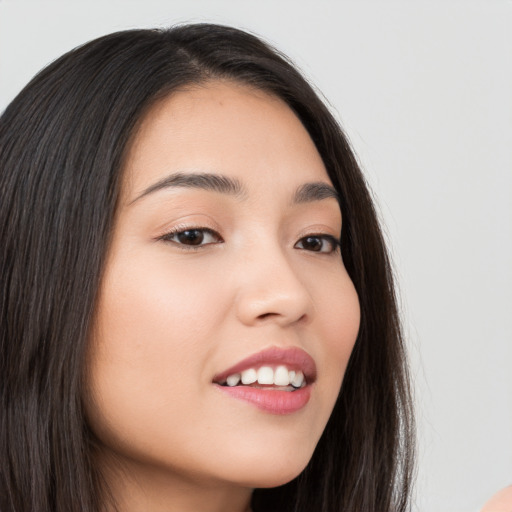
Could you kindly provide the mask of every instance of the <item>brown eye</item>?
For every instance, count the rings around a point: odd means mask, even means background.
[[[189,229],[184,229],[177,231],[173,231],[162,236],[160,240],[173,243],[177,245],[190,247],[193,248],[222,242],[220,235],[211,229],[203,228],[193,228]]]
[[[203,242],[204,238],[204,231],[197,229],[188,230],[175,234],[178,242],[187,245],[199,245]]]
[[[310,235],[299,240],[295,246],[297,248],[313,252],[332,253],[336,251],[339,246],[339,241],[333,237],[329,235]]]

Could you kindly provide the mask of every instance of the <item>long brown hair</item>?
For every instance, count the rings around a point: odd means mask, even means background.
[[[253,35],[225,26],[199,24],[179,26],[166,30],[133,30],[102,37],[66,54],[38,74],[8,107],[0,119],[0,510],[18,512],[97,512],[102,510],[102,483],[90,455],[95,440],[87,427],[82,408],[84,393],[84,356],[117,203],[125,148],[145,112],[156,100],[185,85],[223,77],[259,88],[284,100],[299,117],[317,147],[333,183],[340,195],[343,219],[342,256],[360,298],[361,327],[332,416],[306,469],[293,481],[279,488],[256,490],[253,497],[254,511],[377,512],[403,512],[409,508],[414,441],[410,389],[390,264],[370,194],[344,133],[312,88],[285,57]]]

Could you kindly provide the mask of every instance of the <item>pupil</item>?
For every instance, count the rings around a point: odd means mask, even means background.
[[[178,234],[178,239],[181,243],[189,245],[197,245],[201,244],[204,238],[203,233],[199,230],[188,230],[182,232]]]
[[[317,237],[307,237],[304,244],[309,250],[318,251],[321,249],[322,244],[321,240]]]

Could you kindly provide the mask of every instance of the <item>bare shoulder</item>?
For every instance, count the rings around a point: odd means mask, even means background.
[[[509,486],[496,494],[488,501],[482,509],[481,512],[512,512],[512,486]]]

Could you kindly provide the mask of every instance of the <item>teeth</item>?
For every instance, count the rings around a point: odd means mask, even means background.
[[[257,373],[258,379],[257,379],[259,384],[266,385],[270,385],[274,384],[274,372],[272,368],[270,367],[264,366],[260,368],[259,369]]]
[[[300,371],[298,372],[297,372],[293,379],[291,383],[292,386],[296,388],[300,388],[303,385],[304,381],[304,376],[302,372]]]
[[[246,370],[241,373],[241,382],[246,385],[251,384],[257,381],[257,375],[256,370],[251,368]]]
[[[241,377],[241,375],[239,374],[233,374],[228,377],[226,383],[227,381],[227,385],[231,387],[236,386],[240,383]]]
[[[295,388],[302,388],[305,384],[305,378],[302,371],[288,370],[286,366],[282,365],[274,369],[269,366],[263,366],[256,370],[255,368],[246,369],[240,373],[233,374],[227,377],[226,381],[226,385],[232,387],[237,386],[241,383],[244,385],[250,385],[256,383],[260,385],[273,385],[282,387],[291,386]]]
[[[290,383],[290,379],[288,369],[284,366],[278,366],[275,371],[273,377],[273,384],[280,386],[288,386]]]

